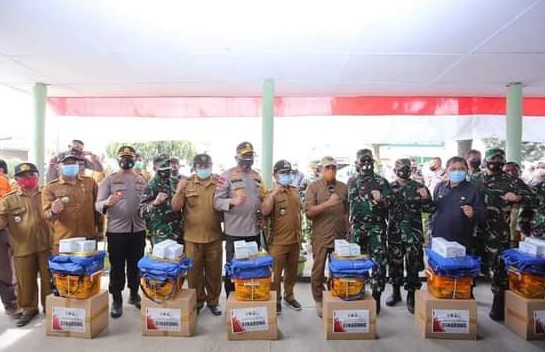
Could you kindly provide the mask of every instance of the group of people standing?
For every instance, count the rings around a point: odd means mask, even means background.
[[[252,168],[255,155],[252,143],[244,142],[236,146],[235,166],[218,175],[212,173],[213,160],[209,154],[197,154],[193,160],[193,174],[188,177],[179,176],[169,155],[158,155],[153,160],[154,176],[149,180],[137,169],[138,155],[132,146],[122,146],[117,153],[118,170],[98,183],[81,173],[85,168],[100,169],[92,153],[84,153],[82,142],[75,140],[69,151],[59,154],[54,165],[59,177],[39,188],[38,168],[30,162],[15,166],[17,189],[4,195],[0,202],[0,229],[4,229],[0,238],[0,260],[14,259],[18,295],[16,303],[13,281],[0,276],[0,293],[7,313],[18,317],[17,326],[24,326],[38,314],[38,272],[41,279],[41,303],[50,292],[47,257],[58,252],[59,240],[74,237],[101,239],[105,229],[111,266],[109,288],[112,297],[111,316],[118,319],[123,313],[123,291],[126,284],[130,291],[128,303],[140,309],[138,261],[144,254],[147,237],[153,245],[168,238],[184,244],[186,254],[195,264],[188,274],[188,286],[197,290],[197,307],[199,311],[206,305],[212,314],[221,316],[220,299],[224,241],[226,261],[233,259],[235,241],[255,241],[274,258],[273,288],[277,296],[277,314],[282,311],[282,303],[296,310],[302,309],[294,294],[302,237],[302,215],[311,221],[311,244],[313,260],[311,286],[318,316],[322,315],[322,295],[327,257],[333,251],[335,239],[347,239],[360,245],[363,254],[368,254],[378,266],[369,279],[378,314],[381,307],[381,296],[389,277],[394,292],[384,301],[388,307],[401,302],[401,286],[407,291],[406,303],[409,311],[414,313],[414,294],[420,287],[419,272],[424,270],[422,212],[432,213],[430,227],[432,236],[460,242],[489,264],[483,268],[490,271],[494,301],[490,316],[497,321],[503,319],[503,294],[508,285],[500,253],[509,246],[511,211],[516,204],[522,209],[535,208],[539,197],[528,187],[503,171],[507,165],[502,149],[487,150],[484,169],[480,169],[474,156],[450,158],[432,189],[415,180],[414,166],[410,159],[397,159],[394,168],[396,179],[391,183],[375,172],[375,161],[370,149],[361,149],[356,154],[356,172],[346,184],[336,179],[337,163],[333,157],[325,156],[319,166],[319,177],[308,184],[302,201],[298,188],[293,185],[294,168],[288,160],[278,160],[273,167],[274,185],[267,190],[259,173]],[[532,216],[522,215],[520,219],[522,232],[528,236]],[[227,295],[235,289],[230,277],[225,274],[224,288]],[[4,240],[13,253],[4,251]],[[0,171],[7,171],[7,166],[0,164]],[[284,290],[279,286],[283,276]]]

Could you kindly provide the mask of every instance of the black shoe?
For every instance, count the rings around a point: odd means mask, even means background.
[[[385,304],[390,307],[395,306],[399,301],[400,303],[401,299],[400,286],[396,285],[394,285],[393,288],[393,294],[388,297],[387,298]]]
[[[131,295],[129,299],[128,303],[135,306],[137,309],[141,309],[141,297],[137,294],[135,295]]]
[[[377,291],[373,291],[372,293],[372,297],[375,299],[376,303],[376,312],[377,316],[380,312],[381,308],[380,298],[381,300],[381,292]]]
[[[505,292],[501,291],[494,294],[493,302],[492,307],[490,311],[489,316],[492,320],[497,321],[503,321],[504,319],[504,297]]]
[[[113,318],[118,318],[122,316],[123,311],[123,307],[122,302],[118,302],[114,301],[110,312],[110,316]]]
[[[288,300],[284,299],[285,303],[295,310],[298,311],[302,310],[302,306],[301,305],[296,299]]]
[[[415,291],[413,290],[411,290],[407,292],[407,296],[406,301],[407,308],[410,313],[414,315],[415,301]]]
[[[27,325],[38,313],[36,312],[33,314],[26,315],[26,314],[23,315],[17,320],[16,325],[18,327],[22,327]]]
[[[279,315],[281,314],[282,308],[281,304],[282,303],[278,302],[276,304],[276,314]]]
[[[212,313],[213,315],[218,316],[222,314],[222,312],[219,306],[220,305],[208,305],[208,307]]]

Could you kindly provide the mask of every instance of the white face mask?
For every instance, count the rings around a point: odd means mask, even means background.
[[[278,183],[283,186],[287,186],[291,184],[292,182],[292,175],[290,174],[279,174],[278,178],[277,179]]]

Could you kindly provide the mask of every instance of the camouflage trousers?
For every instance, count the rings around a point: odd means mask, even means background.
[[[377,223],[379,224],[366,224],[362,229],[362,235],[359,243],[363,252],[368,254],[370,258],[374,260],[377,266],[371,276],[370,284],[373,291],[383,292],[384,290],[386,279],[386,267],[387,261],[385,239],[386,241],[386,224]]]
[[[497,293],[508,289],[508,278],[505,269],[505,264],[501,256],[503,251],[509,248],[510,235],[508,224],[491,223],[487,228],[485,235],[485,248],[486,258],[482,258],[487,261],[490,269],[491,277],[491,288],[493,293]]]
[[[388,255],[388,265],[389,273],[393,286],[400,286],[404,285],[404,288],[409,291],[420,289],[421,285],[419,278],[419,272],[423,270],[424,266],[422,242],[422,233],[416,232],[404,235],[401,233],[388,234],[388,247],[387,251]],[[406,269],[406,279],[404,276],[404,269]]]

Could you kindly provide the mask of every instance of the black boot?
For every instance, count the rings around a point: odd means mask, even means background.
[[[372,297],[375,299],[376,303],[376,314],[378,315],[380,312],[381,307],[380,302],[381,296],[381,292],[377,291],[373,291],[372,293]]]
[[[415,300],[415,291],[413,290],[409,290],[407,293],[406,303],[408,311],[412,314],[414,314]]]
[[[505,292],[503,291],[499,291],[501,292],[494,293],[493,303],[489,315],[490,318],[495,321],[503,321],[504,319],[504,304]]]
[[[386,305],[390,307],[394,306],[399,302],[401,301],[400,285],[393,285],[393,290],[392,295],[388,296],[386,300]]]
[[[141,309],[141,299],[140,295],[136,292],[131,291],[130,297],[128,303],[135,306],[137,309]]]

